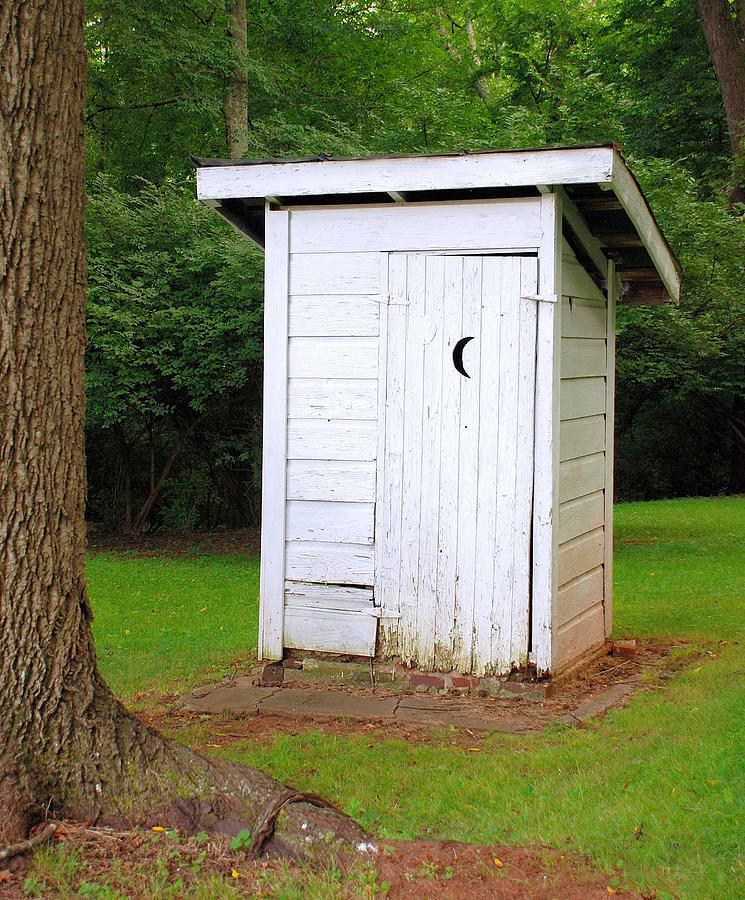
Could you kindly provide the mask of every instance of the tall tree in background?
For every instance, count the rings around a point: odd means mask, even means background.
[[[742,0],[693,0],[698,14],[720,87],[726,113],[730,147],[735,164],[734,169],[736,183],[730,195],[730,203],[745,203],[745,7]]]
[[[186,829],[236,832],[245,826],[283,850],[303,857],[314,846],[329,847],[328,834],[347,847],[367,837],[351,820],[317,799],[291,792],[258,771],[217,760],[209,760],[142,725],[114,698],[97,669],[84,571],[85,462],[83,445],[85,260],[83,234],[84,200],[83,98],[85,78],[82,0],[13,0],[0,6],[0,67],[4,76],[0,138],[0,187],[4,214],[0,226],[0,384],[3,400],[0,440],[0,844],[19,839],[46,809],[54,815],[105,822],[159,822]],[[275,832],[260,828],[285,806]]]
[[[247,129],[248,125],[248,81],[246,69],[247,41],[247,23],[246,0],[227,0],[227,33],[234,56],[234,66],[229,78],[223,106],[223,113],[225,121],[227,158],[234,159],[244,157],[248,147]]]
[[[741,0],[694,0],[719,84],[726,113],[730,147],[733,160],[734,185],[729,194],[730,205],[742,215],[745,211],[745,124],[745,6]],[[736,493],[745,492],[745,394],[739,392],[733,396],[729,420],[733,433],[729,490]]]

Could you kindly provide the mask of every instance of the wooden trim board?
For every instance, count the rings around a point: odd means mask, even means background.
[[[285,508],[286,498],[288,323],[289,271],[289,212],[273,210],[266,206],[266,229],[264,344],[263,454],[262,469],[262,543],[260,585],[260,609],[258,654],[260,659],[281,659],[283,652],[283,633],[285,562]]]
[[[665,239],[662,234],[643,195],[620,153],[613,151],[614,156],[612,170],[612,188],[643,242],[671,298],[678,303],[680,296],[681,279],[678,267]]]
[[[532,605],[531,637],[533,653],[539,675],[550,671],[553,652],[552,624],[557,585],[557,555],[558,547],[553,510],[558,511],[559,398],[561,321],[560,304],[556,302],[560,287],[561,245],[561,211],[559,198],[552,192],[541,196],[541,215],[542,233],[539,254],[539,281],[538,298],[536,356],[533,534]]]
[[[611,147],[516,151],[437,157],[404,157],[383,159],[325,160],[284,163],[270,162],[251,165],[202,166],[197,169],[197,195],[200,200],[276,196],[310,196],[357,193],[379,193],[487,187],[526,186],[577,183],[611,183],[614,153]]]
[[[608,281],[607,325],[607,369],[606,380],[607,400],[606,404],[605,473],[605,515],[604,586],[604,618],[605,636],[609,639],[612,629],[613,555],[614,450],[615,369],[615,340],[616,306],[618,294],[618,281],[615,268],[615,262],[611,260],[609,264]]]

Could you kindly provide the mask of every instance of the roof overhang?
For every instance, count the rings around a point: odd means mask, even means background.
[[[655,305],[680,299],[680,268],[619,148],[612,143],[578,147],[507,151],[480,151],[451,154],[394,156],[345,159],[321,156],[303,159],[269,160],[238,160],[192,159],[197,167],[197,196],[262,247],[264,242],[264,211],[266,202],[281,207],[383,203],[397,204],[533,195],[551,190],[562,191],[565,232],[574,248],[592,268],[602,272],[604,260],[613,259],[625,288],[624,302]]]

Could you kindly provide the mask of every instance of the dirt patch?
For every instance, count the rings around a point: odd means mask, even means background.
[[[626,898],[641,898],[639,894],[623,889],[618,878],[599,873],[582,859],[547,848],[489,847],[463,844],[452,841],[414,841],[391,844],[389,850],[384,851],[378,865],[379,881],[387,881],[390,885],[388,897],[397,900],[422,900],[429,897],[444,900],[533,900],[539,898],[560,898],[564,900],[599,900],[614,895]]]
[[[283,884],[301,888],[301,893],[338,898],[388,898],[392,900],[533,900],[555,898],[566,900],[597,900],[613,895],[633,900],[644,900],[644,896],[625,889],[617,877],[597,872],[586,860],[550,848],[490,847],[463,844],[452,841],[427,841],[385,842],[370,862],[342,867],[341,873],[332,874],[270,859],[247,862],[245,852],[232,850],[226,838],[187,837],[175,831],[119,831],[72,822],[61,822],[54,840],[57,862],[48,861],[31,868],[32,856],[18,858],[13,869],[0,869],[0,898],[16,900],[34,895],[52,899],[71,896],[116,896],[149,897],[155,885],[179,883],[182,895],[215,878],[229,883],[238,897],[284,897]],[[328,893],[318,889],[328,883]]]
[[[89,528],[88,535],[88,548],[92,553],[108,551],[119,552],[138,557],[161,557],[230,556],[251,556],[260,553],[260,528],[251,528],[226,531],[175,533],[167,532],[142,535],[130,535],[122,533],[110,533],[98,532]]]

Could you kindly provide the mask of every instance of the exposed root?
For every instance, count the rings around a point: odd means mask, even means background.
[[[12,844],[6,846],[0,850],[0,861],[7,860],[33,849],[37,845],[44,842],[52,837],[57,829],[57,825],[53,823],[49,823],[39,832],[31,838]]]

